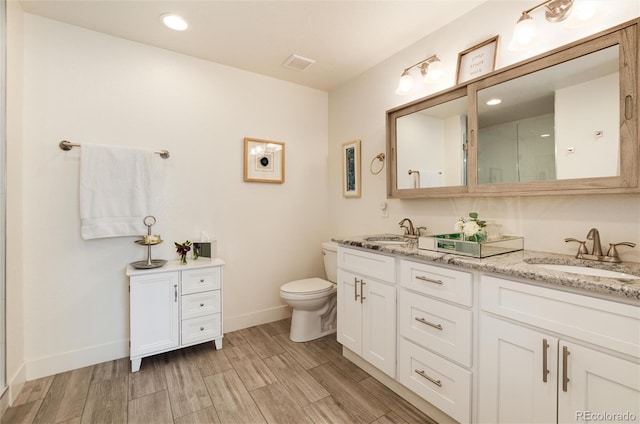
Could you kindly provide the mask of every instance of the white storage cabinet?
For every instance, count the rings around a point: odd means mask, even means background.
[[[407,260],[400,260],[400,281],[398,314],[400,335],[398,349],[398,381],[429,402],[460,422],[471,422],[472,403],[473,313],[473,273]]]
[[[481,295],[479,393],[478,421],[482,423],[558,423],[587,421],[610,422],[637,421],[640,417],[640,307],[522,283],[488,275],[481,275]]]
[[[128,265],[126,273],[129,277],[130,305],[130,355],[132,372],[137,372],[140,368],[142,359],[152,355],[204,342],[215,341],[216,350],[222,348],[222,290],[224,261],[217,259],[205,259],[181,265],[177,262],[171,262],[161,268],[146,270],[136,269]]]
[[[338,250],[337,341],[391,377],[395,378],[396,358],[396,299],[395,276],[395,258],[354,249],[344,248],[340,246]]]

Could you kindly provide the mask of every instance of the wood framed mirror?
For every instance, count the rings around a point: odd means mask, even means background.
[[[391,198],[411,198],[467,196],[543,195],[640,192],[639,176],[640,144],[638,140],[638,19],[483,76],[468,83],[387,111],[387,152],[390,162],[387,172],[387,195]]]

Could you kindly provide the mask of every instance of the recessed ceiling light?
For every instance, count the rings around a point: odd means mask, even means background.
[[[188,29],[189,25],[187,21],[179,15],[173,14],[165,14],[161,16],[162,23],[169,28],[178,31],[183,31]]]
[[[491,106],[500,104],[503,101],[500,99],[495,98],[487,101],[486,104]]]

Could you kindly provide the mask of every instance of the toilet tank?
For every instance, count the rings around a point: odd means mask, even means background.
[[[337,250],[338,244],[334,242],[322,242],[322,249],[324,264],[325,271],[327,279],[335,284],[337,281]]]

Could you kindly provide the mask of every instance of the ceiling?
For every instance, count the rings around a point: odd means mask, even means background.
[[[326,91],[330,91],[388,58],[488,0],[331,0],[317,1],[295,0],[281,1],[207,0],[160,1],[156,0],[9,0],[22,2],[24,11],[81,27],[283,80]],[[166,13],[180,14],[190,22],[190,28],[182,32],[173,31],[160,24],[160,16]],[[281,65],[293,53],[317,61],[303,71],[287,69]],[[435,52],[425,51],[425,58]]]

